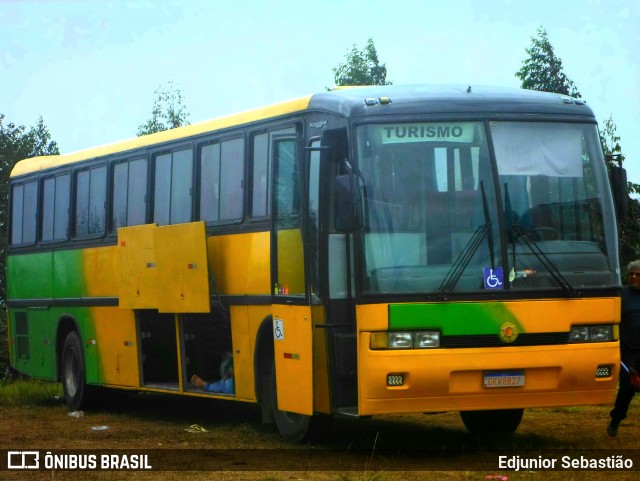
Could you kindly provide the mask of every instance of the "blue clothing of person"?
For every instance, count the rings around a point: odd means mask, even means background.
[[[202,389],[206,392],[224,394],[235,394],[235,385],[234,378],[229,378],[225,379],[222,379],[218,381],[206,384]]]
[[[621,368],[620,373],[619,388],[614,407],[610,414],[613,423],[617,426],[622,420],[626,418],[629,406],[636,392],[635,388],[632,384],[629,370],[634,369],[640,372],[640,290],[631,288],[627,286],[623,288],[620,330],[620,348],[621,360],[625,367]]]
[[[622,355],[626,351],[633,356],[633,353],[640,353],[640,290],[634,289],[628,286],[623,287],[621,303],[622,303],[620,330],[620,339]],[[632,360],[623,358],[624,362]]]

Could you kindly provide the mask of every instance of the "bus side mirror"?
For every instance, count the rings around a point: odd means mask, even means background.
[[[609,173],[611,186],[616,212],[619,219],[625,218],[627,214],[628,204],[628,194],[626,170],[620,166],[610,165],[609,168]]]
[[[357,180],[353,174],[338,175],[335,180],[335,212],[334,221],[335,229],[339,232],[347,233],[359,230],[362,226],[361,204]]]

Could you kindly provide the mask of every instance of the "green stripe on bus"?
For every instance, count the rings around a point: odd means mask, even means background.
[[[55,288],[55,297],[70,298],[87,296],[88,289],[87,280],[84,276],[84,251],[79,249],[75,250],[60,250],[55,253],[53,265],[53,272]],[[102,273],[94,273],[99,276]]]
[[[7,297],[11,300],[20,299],[53,298],[53,268],[52,264],[53,254],[50,252],[43,253],[18,255],[9,256],[7,260]]]
[[[12,300],[27,299],[60,298],[83,297],[87,292],[87,282],[83,275],[83,250],[62,250],[54,253],[49,252],[8,256],[7,272],[8,282],[8,299]]]
[[[468,302],[452,303],[408,304],[395,304],[389,305],[389,330],[422,329],[440,329],[443,335],[471,335],[496,334],[503,322],[513,322],[521,333],[526,331],[515,316],[503,302],[492,302],[474,303]]]

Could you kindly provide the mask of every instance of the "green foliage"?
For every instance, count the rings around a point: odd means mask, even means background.
[[[537,37],[531,37],[532,45],[526,49],[528,56],[520,70],[515,74],[522,82],[522,88],[558,93],[580,98],[581,95],[573,82],[564,73],[561,59],[555,55],[553,48],[549,41],[546,30],[542,27],[537,28]],[[629,261],[640,258],[640,203],[632,198],[628,198],[628,216],[619,222],[620,261],[622,266],[626,266]],[[620,142],[612,116],[601,124],[600,139],[605,159],[610,165],[616,157],[621,163],[624,159]],[[629,182],[629,192],[640,193],[640,185]]]
[[[600,140],[607,164],[610,165],[614,162],[622,164],[626,157],[623,155],[620,143],[621,138],[617,134],[617,127],[613,120],[613,116],[611,116],[600,124],[600,133],[599,131]],[[640,184],[628,182],[628,188],[630,193],[640,194]]]
[[[0,320],[0,375],[5,372],[9,363],[8,342],[8,329],[6,317],[6,310],[2,308],[2,314]]]
[[[0,368],[4,367],[6,360],[6,257],[8,241],[8,226],[7,203],[10,173],[17,161],[30,157],[59,154],[57,143],[51,140],[51,136],[42,117],[39,118],[35,126],[28,129],[23,126],[18,126],[12,123],[5,123],[5,115],[0,114],[0,200],[0,251]]]
[[[41,405],[59,401],[62,397],[62,388],[60,383],[55,383],[32,380],[20,380],[13,382],[7,382],[3,381],[0,385],[0,407],[19,407]]]
[[[640,259],[640,202],[632,197],[628,197],[628,209],[627,216],[619,221],[620,262],[623,270],[631,260]],[[607,164],[610,165],[620,162],[621,165],[625,160],[620,143],[620,136],[617,135],[617,128],[612,116],[600,124],[600,140]],[[628,192],[640,194],[640,185],[632,182],[628,182]]]
[[[189,115],[186,109],[183,96],[180,90],[175,86],[173,82],[169,81],[166,86],[161,86],[154,92],[155,96],[151,117],[148,121],[138,127],[137,136],[141,136],[163,131],[189,124],[187,120]]]
[[[338,476],[341,481],[385,481],[386,477],[383,472],[373,472],[364,470],[364,472],[348,473],[343,473]]]
[[[580,99],[581,95],[574,84],[564,73],[561,59],[555,55],[553,48],[549,41],[546,30],[541,26],[537,30],[537,37],[531,37],[532,45],[525,50],[529,56],[524,62],[520,70],[515,74],[521,81],[522,88],[527,89],[558,93],[569,95]]]
[[[335,84],[339,86],[374,85],[390,85],[391,83],[386,80],[387,72],[385,64],[380,65],[376,49],[372,38],[369,38],[365,47],[360,51],[355,44],[347,54],[345,63],[341,63],[338,67],[333,69]]]
[[[8,235],[7,203],[3,199],[7,199],[10,173],[17,161],[30,157],[60,154],[56,141],[51,141],[51,136],[42,117],[39,118],[35,126],[27,130],[25,126],[17,126],[12,123],[5,123],[5,116],[0,113],[0,196],[3,200],[0,204],[0,303],[3,308],[6,297],[5,272],[5,263]]]
[[[620,259],[621,265],[624,271],[629,262],[640,259],[640,202],[633,198],[628,198],[628,211],[626,217],[619,222]],[[622,280],[626,280],[626,275],[624,275]]]
[[[611,164],[613,155],[619,155],[621,156],[620,160],[623,162],[624,158],[620,144],[620,137],[616,134],[617,128],[611,115],[608,119],[601,123],[599,135],[600,135],[600,140],[607,164]]]

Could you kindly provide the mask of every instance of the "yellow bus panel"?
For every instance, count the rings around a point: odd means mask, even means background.
[[[155,224],[118,228],[119,292],[119,307],[123,309],[152,309],[157,307],[157,287],[155,269],[155,261],[154,238],[153,233],[155,229]]]
[[[281,410],[301,414],[312,415],[314,410],[313,387],[313,360],[312,323],[311,311],[309,306],[278,305],[273,306],[274,312],[273,318],[274,326],[274,351],[277,386],[278,408]]]
[[[258,232],[230,235],[214,236],[208,237],[208,256],[210,268],[216,280],[216,285],[219,293],[229,295],[270,295],[270,262],[268,253],[270,248],[270,232]]]
[[[154,236],[156,267],[156,282],[159,287],[157,305],[159,312],[170,313],[210,313],[209,281],[209,273],[207,261],[205,227],[203,222],[197,222],[158,227],[154,231]]]
[[[99,354],[100,364],[99,368],[101,384],[116,386],[139,387],[139,374],[138,355],[135,317],[133,311],[125,310],[114,307],[105,307],[101,308],[91,308],[95,324],[96,346]]]
[[[255,336],[251,336],[249,317],[249,306],[231,306],[231,327],[233,350],[235,389],[236,398],[251,401],[256,401],[255,388],[255,382],[253,360],[253,351],[252,347]]]
[[[109,247],[89,248],[82,251],[84,277],[86,281],[87,290],[86,295],[93,297],[108,297],[115,296],[118,292],[119,288],[118,283],[118,260],[117,249],[114,245]]]

